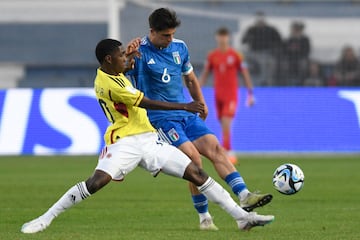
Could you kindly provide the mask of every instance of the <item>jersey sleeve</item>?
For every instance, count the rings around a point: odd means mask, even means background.
[[[116,78],[112,84],[111,90],[112,90],[111,94],[111,98],[113,102],[120,102],[128,106],[138,106],[143,98],[144,97],[144,93],[135,88],[127,81],[125,81],[121,78]]]
[[[131,81],[134,86],[137,86],[137,79],[139,71],[139,66],[140,62],[139,64],[140,59],[136,57],[135,58],[134,68],[130,70],[127,72],[126,73],[126,78],[127,76],[130,81]]]
[[[248,66],[246,62],[242,53],[238,52],[237,52],[236,56],[237,55],[238,66],[240,71],[244,71],[243,70],[248,68]]]
[[[189,74],[193,71],[193,67],[190,61],[190,57],[188,51],[188,49],[185,44],[184,49],[185,47],[184,54],[184,58],[182,67],[181,71],[182,69],[182,73],[183,75],[187,75]]]

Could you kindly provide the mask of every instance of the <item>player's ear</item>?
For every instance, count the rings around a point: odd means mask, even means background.
[[[151,28],[150,28],[150,34],[153,35],[157,32],[153,29]]]
[[[112,62],[112,58],[111,55],[106,55],[104,59],[105,62],[109,64],[113,63]]]

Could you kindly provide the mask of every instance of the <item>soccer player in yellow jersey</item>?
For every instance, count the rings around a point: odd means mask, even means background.
[[[41,216],[23,225],[21,229],[22,233],[35,233],[45,230],[58,215],[98,191],[112,180],[121,180],[129,173],[138,166],[144,168],[155,176],[161,171],[165,174],[185,179],[195,184],[202,193],[210,200],[219,205],[236,220],[239,229],[248,230],[256,226],[262,226],[273,221],[274,216],[265,216],[246,212],[230,197],[229,193],[203,171],[194,164],[188,157],[175,147],[159,140],[158,136],[148,120],[145,108],[170,110],[185,110],[193,112],[200,112],[204,110],[204,105],[198,102],[193,102],[188,104],[154,101],[144,97],[143,93],[133,87],[129,80],[122,74],[126,69],[126,54],[119,41],[111,39],[104,39],[97,44],[96,51],[96,56],[101,65],[98,70],[95,82],[95,93],[106,116],[111,123],[105,134],[106,145],[100,154],[98,164],[93,175],[88,180],[77,183],[72,187],[51,207]]]

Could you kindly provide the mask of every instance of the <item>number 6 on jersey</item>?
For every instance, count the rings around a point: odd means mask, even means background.
[[[164,68],[163,73],[161,79],[164,83],[166,83],[170,82],[171,78],[170,74],[168,74],[167,69],[168,68]]]

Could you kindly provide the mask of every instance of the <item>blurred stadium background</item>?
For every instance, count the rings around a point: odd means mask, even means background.
[[[0,97],[0,154],[96,154],[103,144],[102,136],[107,124],[95,101],[92,87],[97,65],[94,55],[94,47],[99,40],[106,37],[115,37],[126,43],[134,37],[147,35],[148,30],[147,17],[153,9],[164,6],[176,10],[183,23],[175,36],[187,42],[196,73],[200,74],[207,52],[215,47],[214,32],[220,26],[227,26],[233,33],[233,45],[246,56],[251,56],[251,48],[242,42],[248,28],[254,24],[260,12],[264,14],[267,23],[275,28],[281,36],[281,44],[277,45],[271,55],[274,66],[271,83],[261,80],[261,63],[249,57],[248,62],[256,86],[255,91],[257,104],[252,110],[241,104],[235,121],[233,139],[235,151],[243,152],[360,152],[360,88],[359,60],[360,48],[360,1],[303,1],[299,0],[259,1],[202,0],[196,1],[102,0],[1,0],[0,5]],[[311,45],[308,55],[294,55],[306,62],[295,75],[289,66],[289,57],[284,49],[290,36],[290,27],[294,22],[301,26]],[[345,46],[351,47],[355,56],[352,67],[353,81],[341,81],[338,74],[342,53]],[[207,122],[210,128],[219,136],[220,131],[213,107],[213,88],[211,80],[203,90],[211,110]]]

